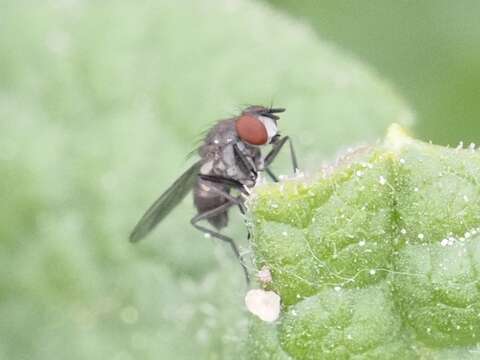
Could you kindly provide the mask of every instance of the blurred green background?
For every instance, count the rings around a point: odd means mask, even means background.
[[[460,139],[466,143],[477,142],[480,135],[480,28],[480,2],[473,0],[451,1],[447,0],[401,1],[381,0],[362,1],[346,0],[269,0],[270,3],[311,25],[321,38],[331,41],[375,68],[383,77],[389,80],[415,110],[417,121],[415,129],[418,136],[442,144],[457,145]]]
[[[194,1],[102,1],[60,0],[43,2],[3,0],[0,15],[0,359],[241,359],[248,320],[242,303],[246,288],[239,265],[226,247],[204,237],[188,225],[194,212],[189,198],[144,242],[134,246],[127,242],[128,233],[148,205],[190,164],[184,157],[192,149],[199,133],[220,118],[233,115],[245,104],[261,103],[288,107],[281,121],[281,130],[294,138],[303,169],[312,173],[345,147],[379,139],[390,122],[412,125],[418,136],[443,144],[475,141],[480,131],[476,118],[479,110],[477,81],[480,77],[478,4],[472,1],[373,2],[216,0]],[[244,251],[249,252],[241,217],[232,213],[232,227],[226,231],[240,240]],[[278,162],[276,172],[289,173],[287,156]]]

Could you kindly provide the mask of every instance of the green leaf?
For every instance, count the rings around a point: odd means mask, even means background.
[[[277,324],[271,326],[269,338],[275,337],[277,351],[282,351],[293,359],[413,359],[475,357],[480,338],[480,155],[473,147],[452,149],[423,143],[407,136],[399,126],[393,124],[384,143],[359,149],[349,154],[334,167],[326,169],[314,178],[292,179],[279,184],[265,185],[257,189],[250,203],[250,223],[253,234],[256,266],[270,269],[273,280],[265,286],[281,295],[283,311]],[[257,326],[253,326],[250,344],[251,358],[261,359],[265,352]]]

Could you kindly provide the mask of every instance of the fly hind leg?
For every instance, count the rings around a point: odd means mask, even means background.
[[[247,268],[233,239],[218,232],[198,224],[198,222],[214,217],[226,211],[231,207],[237,205],[237,203],[232,201],[228,201],[213,209],[198,214],[191,219],[191,223],[195,228],[204,233],[215,238],[223,241],[229,244],[236,256],[239,260],[243,270],[248,285],[249,283],[249,276]]]

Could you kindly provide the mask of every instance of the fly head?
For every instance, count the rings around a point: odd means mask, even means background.
[[[279,138],[277,123],[279,116],[275,114],[284,112],[285,108],[269,108],[262,106],[255,105],[247,107],[243,110],[240,116],[236,119],[235,126],[238,135],[241,140],[251,145],[260,146],[275,143]]]

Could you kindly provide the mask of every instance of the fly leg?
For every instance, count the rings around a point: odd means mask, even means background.
[[[243,184],[238,181],[234,179],[218,175],[208,175],[198,174],[200,179],[229,186],[229,187],[238,189],[243,195],[249,195]],[[231,202],[239,206],[239,208],[242,214],[246,214],[246,209],[245,207],[244,202],[224,191],[219,190],[215,188],[211,188],[211,190],[216,192]]]
[[[229,201],[215,208],[198,214],[191,219],[191,224],[198,230],[215,238],[223,241],[229,244],[236,256],[239,260],[243,270],[247,283],[249,285],[249,277],[247,268],[233,239],[218,232],[207,228],[198,224],[198,222],[203,220],[207,220],[212,217],[214,217],[224,212],[237,203]]]
[[[274,144],[272,149],[266,156],[264,160],[265,167],[268,175],[272,176],[271,172],[268,168],[277,156],[284,145],[287,141],[289,142],[291,159],[293,168],[295,174],[299,170],[296,156],[292,141],[289,136],[285,136]]]
[[[278,178],[272,171],[269,167],[266,167],[265,170],[266,172],[269,176],[273,182],[279,182],[279,179]]]
[[[239,161],[239,162],[245,171],[246,169],[246,173],[250,174],[250,176],[251,180],[255,183],[258,174],[255,166],[242,152],[237,144],[234,144],[233,147],[235,156]]]
[[[244,185],[239,181],[232,178],[227,177],[219,175],[214,175],[198,174],[199,178],[203,179],[204,180],[216,183],[219,183],[230,187],[235,188],[246,194],[248,194],[248,193],[245,189]]]

